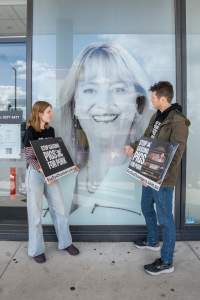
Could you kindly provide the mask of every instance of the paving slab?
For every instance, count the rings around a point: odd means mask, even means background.
[[[132,243],[76,243],[82,253],[78,257],[72,257],[66,252],[57,250],[57,243],[47,243],[46,248],[47,262],[41,265],[37,264],[27,256],[27,244],[23,243],[19,248],[3,275],[0,281],[0,300],[49,300],[53,299],[58,300],[71,300],[75,299],[82,300],[90,299],[95,300],[142,300],[146,299],[151,300],[163,299],[174,300],[195,300],[199,299],[200,291],[200,261],[193,249],[193,243],[185,242],[178,242],[176,245],[175,260],[175,272],[171,274],[154,277],[147,274],[143,271],[143,265],[152,262],[155,258],[159,257],[159,253],[146,250],[137,250]]]
[[[19,248],[21,244],[21,242],[13,242],[1,241],[0,244],[0,279],[1,277],[5,271],[8,265],[12,259],[16,252]]]

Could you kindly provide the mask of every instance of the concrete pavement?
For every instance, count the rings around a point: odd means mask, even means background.
[[[81,254],[75,258],[63,251],[56,250],[56,243],[46,243],[46,248],[47,262],[41,265],[37,264],[27,256],[27,244],[24,242],[8,242],[0,241],[0,300],[71,300],[75,299],[82,300],[136,300],[155,300],[160,299],[195,300],[200,299],[200,242],[179,242],[176,244],[175,261],[175,273],[153,277],[143,272],[143,265],[152,261],[159,256],[159,253],[146,250],[137,250],[132,243],[74,243],[79,247]]]

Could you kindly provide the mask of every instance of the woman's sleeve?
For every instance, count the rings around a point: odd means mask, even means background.
[[[29,147],[30,145],[30,140],[34,139],[33,138],[33,135],[31,129],[32,128],[27,128],[25,131],[25,133],[23,139],[22,139],[24,147]]]
[[[38,172],[40,168],[40,166],[35,155],[32,147],[30,143],[31,140],[33,140],[33,135],[30,127],[26,131],[23,139],[24,149],[25,158],[28,165],[30,165],[31,164],[35,170],[36,169]]]
[[[35,155],[32,147],[31,146],[29,147],[24,147],[24,152],[26,161],[28,165],[32,165],[35,170],[39,171],[40,167],[41,168],[39,163]]]

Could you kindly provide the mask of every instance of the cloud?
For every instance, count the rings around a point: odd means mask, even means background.
[[[25,80],[26,80],[26,61],[21,60],[17,60],[14,66],[16,67],[18,76],[18,79]]]
[[[40,63],[33,61],[32,69],[33,71],[33,82],[46,80],[47,79],[56,79],[56,75],[55,68],[52,66],[46,63]],[[19,80],[20,79],[26,79],[26,61],[21,60],[17,60],[14,66],[16,67]]]
[[[167,80],[172,81],[175,85],[175,41],[174,34],[139,34],[141,35],[133,34],[101,34],[103,35],[98,35],[98,39],[102,41],[118,43],[119,44],[128,50],[128,52],[134,56],[144,69],[144,70],[148,75],[151,81],[154,82],[160,80]]]
[[[3,109],[7,109],[8,104],[13,103],[14,99],[14,85],[0,85],[0,108]],[[20,87],[17,87],[17,97],[25,97],[26,95],[25,91]]]
[[[48,101],[53,105],[55,105],[56,101],[57,82],[56,78],[57,72],[55,67],[50,65],[47,63],[41,63],[34,61],[33,62],[33,68],[32,66],[33,72],[33,102],[38,101],[36,100],[42,99]]]
[[[33,61],[33,81],[42,81],[48,79],[56,79],[56,72],[55,67],[52,66],[46,63],[40,63]]]
[[[35,61],[33,61],[32,68],[33,97],[33,102],[34,102],[39,99],[47,100],[48,101],[53,105],[56,103],[56,99],[57,89],[60,79],[56,77],[59,77],[59,73],[54,66],[47,63],[43,63]],[[26,80],[26,61],[22,60],[17,60],[14,66],[16,67],[17,71],[17,78],[22,80]]]

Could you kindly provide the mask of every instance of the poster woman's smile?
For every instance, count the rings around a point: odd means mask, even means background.
[[[98,115],[92,115],[93,120],[96,122],[100,122],[107,123],[115,121],[119,116],[121,114],[113,114],[106,113],[101,115],[100,114]]]

